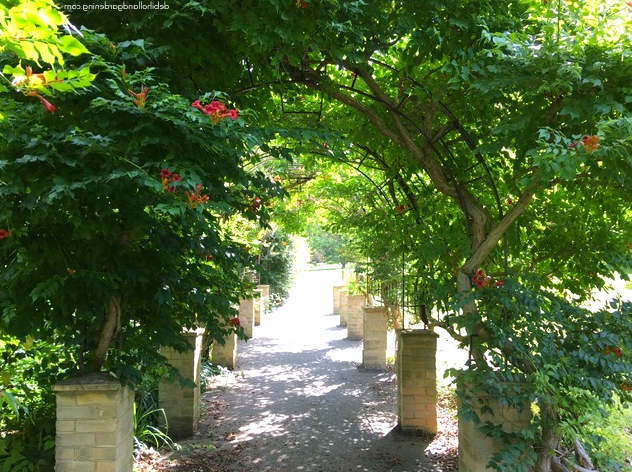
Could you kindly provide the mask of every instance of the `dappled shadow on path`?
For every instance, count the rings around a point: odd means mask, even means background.
[[[238,344],[237,377],[222,387],[217,387],[204,396],[207,408],[194,443],[206,442],[218,447],[217,454],[233,451],[232,461],[216,470],[259,472],[290,471],[324,472],[355,471],[444,471],[429,463],[424,452],[427,443],[400,437],[391,433],[397,422],[396,380],[393,372],[360,369],[362,342],[346,340],[346,329],[335,326],[338,318],[330,316],[331,307],[317,302],[311,306],[289,305],[275,313],[264,315],[261,326],[256,328],[254,339]]]

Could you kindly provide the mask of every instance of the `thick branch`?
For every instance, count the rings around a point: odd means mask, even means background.
[[[509,228],[526,208],[531,200],[535,190],[540,182],[538,178],[529,189],[524,192],[516,203],[500,221],[490,230],[485,239],[466,262],[461,266],[461,271],[469,274],[475,271],[482,263],[491,252]]]
[[[556,458],[555,453],[558,447],[560,439],[556,431],[555,427],[559,421],[557,413],[553,404],[545,400],[541,399],[538,403],[542,420],[542,425],[541,440],[535,447],[537,458],[535,466],[535,472],[551,472],[552,463],[554,463]]]
[[[588,454],[577,437],[574,441],[574,446],[577,459],[580,465],[588,469],[594,469],[594,466]]]
[[[110,297],[106,311],[106,317],[95,352],[95,360],[92,368],[96,371],[100,370],[105,362],[107,351],[118,334],[120,329],[121,311],[120,304],[121,300],[119,295]]]
[[[433,144],[441,140],[450,133],[456,129],[455,122],[449,121],[442,126],[431,138],[431,143]]]
[[[386,95],[374,78],[364,71],[357,72],[376,97],[387,106],[387,110],[401,139],[402,146],[408,150],[423,169],[427,172],[435,187],[438,191],[455,200],[464,212],[471,230],[470,235],[472,239],[472,249],[476,250],[483,242],[486,236],[486,227],[490,216],[484,207],[469,190],[462,186],[452,184],[440,162],[432,157],[430,153],[419,146],[404,123],[404,117],[393,101]],[[423,136],[429,150],[438,155],[439,153],[435,147],[430,133],[417,129]],[[432,122],[429,116],[426,123]]]
[[[577,472],[597,472],[594,468],[589,469],[581,466],[572,462],[568,459],[566,458],[562,458],[562,462],[568,467],[572,470],[576,471]]]
[[[402,118],[397,110],[397,104],[393,102],[374,79],[366,71],[359,71],[358,74],[368,86],[371,91],[387,108],[387,110],[396,128],[399,139],[396,142],[402,147],[408,150],[427,173],[438,191],[457,200],[457,190],[449,181],[439,163],[422,150],[412,137],[403,122]],[[429,146],[431,145],[429,136],[426,140]]]
[[[403,146],[398,136],[390,130],[382,118],[370,108],[352,97],[337,90],[330,89],[324,90],[321,81],[322,77],[313,71],[309,70],[299,69],[287,64],[286,69],[294,80],[299,81],[307,86],[316,90],[327,92],[333,98],[357,110],[370,120],[382,134],[396,144]]]
[[[551,471],[554,472],[572,472],[572,470],[567,467],[563,464],[562,463],[559,458],[555,457],[554,457],[551,462]]]

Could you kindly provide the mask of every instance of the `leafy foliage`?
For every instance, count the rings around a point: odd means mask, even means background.
[[[270,285],[270,305],[273,307],[281,305],[288,296],[289,290],[293,284],[296,270],[296,256],[293,242],[289,234],[280,229],[273,229],[264,233],[261,241],[260,258],[260,262],[262,270],[260,283]]]
[[[143,357],[151,359],[158,345],[185,346],[173,335],[184,327],[205,326],[211,331],[224,329],[217,312],[231,318],[230,304],[239,297],[241,268],[253,262],[243,246],[227,239],[221,220],[238,211],[265,222],[268,213],[264,207],[255,216],[250,207],[250,193],[255,191],[265,198],[280,194],[280,188],[261,174],[247,174],[241,166],[251,148],[263,138],[241,118],[216,123],[190,105],[190,101],[173,94],[148,70],[127,73],[124,66],[106,59],[114,54],[135,51],[135,45],[124,45],[113,51],[105,38],[85,32],[91,47],[105,55],[93,58],[92,67],[100,73],[95,83],[97,97],[88,94],[59,97],[57,116],[43,120],[32,105],[24,104],[3,123],[4,141],[2,145],[4,177],[0,192],[4,203],[0,216],[12,233],[0,245],[6,265],[2,275],[3,329],[17,336],[48,336],[53,330],[64,329],[67,345],[82,346],[82,353],[89,357],[98,345],[113,304],[121,308],[114,333],[126,350],[110,368],[123,369]],[[99,359],[85,358],[85,366],[98,365]],[[223,99],[219,94],[208,94],[202,100]],[[146,93],[141,104],[137,94]]]
[[[565,299],[550,293],[535,292],[512,280],[506,280],[502,285],[479,287],[469,296],[482,300],[486,309],[485,326],[494,332],[495,341],[486,345],[488,369],[483,376],[481,367],[475,371],[454,373],[469,385],[474,385],[464,395],[463,416],[474,418],[487,411],[473,400],[478,393],[483,392],[502,404],[523,408],[530,403],[538,407],[530,428],[519,433],[506,434],[493,424],[487,424],[483,430],[494,437],[504,437],[507,445],[513,445],[496,458],[498,470],[506,470],[515,459],[511,451],[519,451],[525,457],[531,456],[530,446],[541,447],[536,440],[539,431],[555,430],[560,436],[571,442],[578,438],[588,445],[602,467],[614,467],[614,456],[605,457],[597,453],[607,439],[603,433],[590,425],[594,415],[607,416],[607,411],[614,412],[620,401],[626,403],[631,401],[632,372],[629,316],[632,305],[628,302],[613,300],[608,307],[598,311],[592,311],[574,306]],[[488,342],[473,337],[468,343]],[[469,322],[462,318],[455,318],[456,323]],[[552,405],[555,411],[554,418],[548,412]],[[460,303],[467,304],[471,300],[463,299]],[[527,440],[516,444],[516,438]],[[625,458],[619,455],[620,465]]]
[[[52,119],[26,97],[6,99],[1,110],[12,110],[3,125],[0,197],[10,203],[0,209],[0,253],[5,264],[0,284],[3,329],[20,336],[64,328],[69,346],[98,346],[109,320],[122,318],[111,334],[124,347],[115,367],[122,372],[141,358],[158,360],[149,345],[169,344],[180,327],[201,324],[219,334],[227,327],[212,313],[228,313],[241,288],[238,274],[254,260],[228,223],[236,213],[266,225],[269,198],[304,186],[304,194],[279,211],[292,230],[305,229],[316,207],[326,229],[347,234],[356,259],[371,262],[373,278],[388,286],[405,272],[429,326],[442,326],[473,349],[472,375],[482,384],[496,366],[503,376],[529,379],[540,409],[536,429],[522,438],[569,442],[582,433],[580,417],[596,405],[611,404],[629,378],[628,346],[619,335],[630,332],[629,307],[625,304],[592,314],[577,307],[617,272],[625,277],[632,267],[631,150],[629,6],[617,1],[506,2],[487,0],[412,2],[308,0],[301,3],[209,0],[175,2],[168,11],[131,11],[120,24],[96,11],[75,11],[73,21],[112,38],[83,33],[95,53],[89,73],[98,72],[92,94],[64,96]],[[204,105],[214,100],[239,111],[239,119],[216,122],[189,104],[199,99]],[[537,447],[526,455],[539,471],[551,466],[554,447]],[[288,166],[273,161],[297,157],[292,164],[309,167],[292,182]],[[510,441],[498,464],[514,461],[522,452]],[[603,351],[609,346],[621,348],[621,359]],[[566,384],[564,362],[574,370]],[[22,74],[12,61],[9,73]],[[164,186],[161,169],[170,171]],[[75,72],[85,67],[74,59]],[[211,90],[230,90],[230,97]]]
[[[2,334],[0,338],[0,373],[2,377],[2,386],[0,386],[0,429],[4,433],[0,439],[0,470],[8,472],[33,471],[51,465],[54,453],[55,403],[51,388],[56,382],[62,379],[73,365],[72,353],[65,351],[59,342],[49,342],[27,338],[24,342]],[[4,406],[6,401],[10,407]]]
[[[60,12],[51,0],[37,0],[19,1],[15,0],[2,3],[0,7],[0,59],[4,66],[0,74],[0,92],[18,92],[27,97],[37,97],[48,112],[54,112],[55,108],[42,95],[50,95],[52,91],[67,92],[88,87],[94,78],[88,67],[75,70],[63,69],[67,56],[78,56],[88,52],[84,45],[75,36],[78,32],[65,15]],[[46,64],[54,68],[33,74],[33,66],[12,65],[17,57],[20,61],[24,60],[38,67]],[[4,112],[13,110],[11,104],[4,102],[0,111],[0,120],[4,119]],[[60,34],[60,27],[64,28],[67,34]]]
[[[160,449],[164,448],[177,449],[178,445],[168,436],[168,422],[164,409],[158,407],[157,393],[158,379],[147,375],[144,380],[144,385],[146,388],[137,389],[133,412],[134,414],[134,451],[135,457],[139,457],[154,449]]]
[[[347,261],[344,254],[346,243],[345,238],[337,234],[326,231],[320,228],[320,230],[312,233],[309,240],[310,254],[310,259],[312,262],[319,263],[325,262],[345,265]]]
[[[598,379],[609,378],[611,364],[601,365],[602,356],[580,362],[581,342],[572,326],[589,316],[607,324],[590,326],[591,333],[616,332],[603,317],[556,306],[548,297],[563,295],[579,304],[616,272],[625,275],[631,270],[630,166],[629,47],[629,6],[613,2],[523,2],[511,4],[496,1],[430,2],[421,10],[417,3],[310,1],[296,8],[276,2],[264,5],[246,1],[217,4],[205,11],[234,53],[224,69],[235,73],[235,88],[248,91],[246,99],[260,102],[268,90],[273,99],[267,114],[292,123],[319,120],[340,133],[339,146],[314,144],[310,153],[335,158],[355,168],[359,177],[328,187],[336,201],[328,215],[338,231],[353,234],[356,250],[375,267],[375,275],[387,284],[405,267],[431,325],[444,327],[465,343],[474,338],[472,369],[482,381],[494,365],[536,381],[538,372],[555,359],[525,365],[521,356],[536,356],[543,342],[532,331],[562,334],[573,340],[567,354],[586,378],[578,386],[590,398],[609,403],[612,384]],[[494,298],[471,296],[479,272],[532,294],[512,300],[510,313],[530,312],[534,298],[542,305],[523,328],[524,344],[507,350]],[[543,405],[539,433],[543,437],[553,430],[567,439],[580,431],[556,429],[549,405],[562,417],[564,385],[556,383],[550,404]],[[542,447],[528,457],[538,470],[549,470],[553,447]],[[592,403],[585,401],[572,404],[575,419]],[[509,442],[504,461],[515,460],[517,452]],[[621,331],[629,329],[627,317],[620,315]],[[630,363],[623,358],[618,365],[625,370]]]

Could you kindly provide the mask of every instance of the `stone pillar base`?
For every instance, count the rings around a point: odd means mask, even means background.
[[[225,344],[222,345],[218,342],[213,342],[211,354],[211,359],[213,364],[224,367],[231,370],[235,368],[237,349],[237,337],[235,333],[230,333],[225,339]]]
[[[269,311],[270,288],[270,285],[257,285],[256,288],[262,290],[262,313],[268,313]]]
[[[340,315],[341,311],[341,290],[344,288],[341,286],[333,286],[332,291],[333,289],[333,314],[336,315]]]
[[[255,319],[255,313],[254,300],[251,298],[241,298],[239,305],[239,318],[241,327],[242,327],[247,338],[252,338],[254,333]]]
[[[399,330],[398,335],[397,367],[398,387],[398,425],[401,431],[406,434],[437,434],[437,416],[436,359],[437,341],[438,335],[428,330]]]
[[[347,315],[348,297],[348,293],[346,289],[341,289],[340,292],[340,321],[339,326],[343,327],[347,327]]]
[[[458,454],[459,462],[459,472],[491,472],[496,469],[486,467],[494,453],[501,451],[503,447],[502,439],[489,437],[480,431],[474,422],[464,420],[459,417],[458,422],[458,428],[459,450]],[[482,423],[489,421],[501,427],[506,432],[515,433],[530,426],[531,412],[527,401],[520,409],[501,404],[484,392],[473,393],[471,389],[467,388],[460,380],[457,385],[459,392],[459,404],[464,393],[467,392],[467,402],[473,405]],[[481,413],[481,405],[490,408],[492,412]]]
[[[351,340],[362,340],[364,334],[363,321],[363,310],[366,301],[364,295],[354,295],[350,296],[347,296],[346,313],[347,329],[347,338]]]
[[[255,293],[253,301],[254,303],[254,325],[258,327],[261,323],[261,315],[263,311],[263,290],[259,289],[254,290]]]
[[[364,335],[363,352],[363,367],[367,368],[382,369],[386,368],[387,332],[387,311],[386,307],[364,307],[364,312],[363,331]]]
[[[203,329],[184,334],[192,345],[192,350],[181,353],[169,348],[165,348],[160,351],[172,366],[177,369],[182,377],[195,383],[196,387],[181,387],[180,382],[176,381],[171,383],[164,381],[159,381],[159,407],[163,409],[167,418],[168,434],[173,438],[182,438],[191,436],[195,433],[200,416],[200,390],[201,368],[201,356]]]
[[[56,442],[56,455],[55,472],[133,472],[133,413],[134,393],[128,386],[122,386],[119,380],[104,371],[66,380],[52,386],[57,395]]]

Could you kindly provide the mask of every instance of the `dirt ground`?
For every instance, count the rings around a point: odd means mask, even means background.
[[[438,406],[439,434],[428,438],[404,437],[396,431],[397,418],[396,377],[392,369],[381,371],[360,369],[363,342],[346,340],[346,328],[338,327],[339,317],[332,314],[331,287],[340,282],[340,270],[303,271],[286,305],[276,311],[263,315],[261,326],[256,327],[253,339],[238,345],[238,365],[233,373],[216,377],[203,398],[203,413],[197,434],[193,437],[179,442],[181,450],[146,456],[135,465],[140,472],[268,472],[293,471],[317,472],[370,471],[415,472],[457,472],[457,430],[454,405],[445,400]],[[439,370],[464,361],[464,354],[442,340],[439,345]]]

